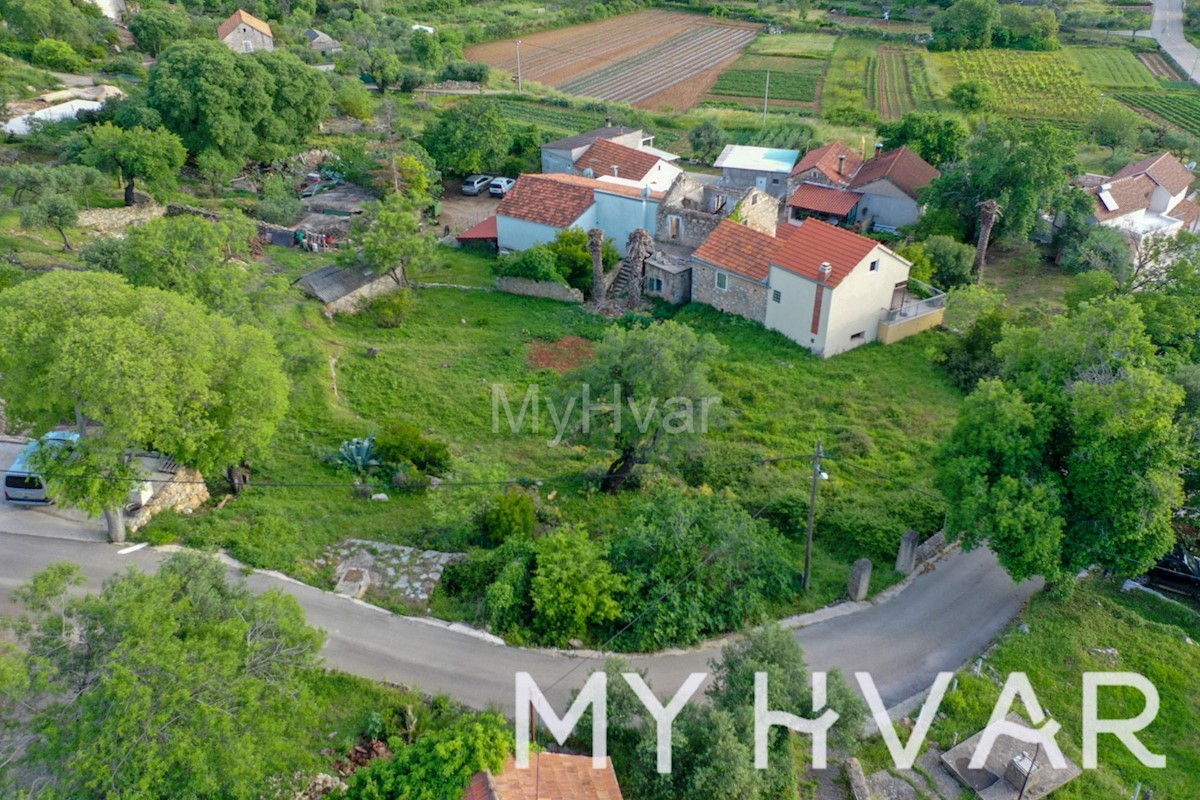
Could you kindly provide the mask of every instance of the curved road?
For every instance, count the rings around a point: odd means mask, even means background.
[[[888,602],[796,631],[811,669],[841,668],[849,678],[854,671],[870,671],[889,708],[927,689],[938,671],[957,669],[976,655],[1013,618],[1040,583],[1013,584],[987,549],[950,555]],[[560,711],[570,690],[580,685],[591,670],[603,665],[600,659],[504,646],[420,620],[395,616],[358,602],[266,573],[253,573],[247,580],[255,591],[278,588],[298,598],[311,624],[328,632],[324,656],[330,666],[366,677],[417,686],[430,693],[444,692],[475,708],[494,706],[512,713],[515,672],[529,672]],[[0,614],[15,613],[9,594],[50,562],[69,561],[82,564],[88,588],[97,588],[106,577],[131,565],[151,571],[166,555],[147,548],[121,556],[116,545],[0,531]],[[713,648],[633,658],[633,666],[646,669],[658,695],[673,694],[691,672],[708,672],[708,661],[719,656],[719,648]],[[10,531],[20,516],[5,517]]]
[[[1184,0],[1153,0],[1152,35],[1182,70],[1186,71],[1189,79],[1196,81],[1197,66],[1200,66],[1200,49],[1188,42],[1183,34],[1183,16]]]

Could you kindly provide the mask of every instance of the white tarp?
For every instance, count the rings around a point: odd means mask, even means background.
[[[4,125],[4,131],[9,134],[16,135],[28,135],[32,129],[32,123],[36,121],[49,122],[55,122],[75,118],[81,111],[92,111],[100,109],[102,105],[100,102],[85,100],[74,100],[56,105],[12,119]]]

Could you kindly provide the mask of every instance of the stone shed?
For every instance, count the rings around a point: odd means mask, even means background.
[[[400,284],[390,275],[379,276],[370,269],[360,267],[340,268],[332,264],[305,274],[295,282],[303,291],[321,301],[329,314],[354,313],[370,300],[401,288]]]

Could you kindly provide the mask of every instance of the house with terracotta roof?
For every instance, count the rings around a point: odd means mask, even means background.
[[[945,295],[929,286],[914,286],[909,279],[910,263],[881,244],[847,230],[810,218],[798,224],[779,225],[773,236],[729,220],[722,221],[692,257],[692,300],[760,322],[825,358],[870,342],[891,343],[939,325],[944,314]]]
[[[558,753],[539,753],[536,768],[532,765],[527,769],[516,769],[514,758],[510,756],[500,774],[494,775],[489,771],[476,772],[463,796],[463,800],[624,800],[610,758],[603,769],[593,769],[591,756],[577,756]]]
[[[496,209],[496,231],[498,247],[502,252],[523,250],[552,241],[560,231],[571,228],[589,229],[600,228],[621,250],[634,229],[643,228],[654,236],[658,209],[664,194],[646,187],[633,186],[612,177],[596,178],[563,174],[522,175]]]
[[[657,191],[666,191],[682,172],[680,168],[660,155],[661,151],[633,148],[611,140],[601,139],[589,146],[574,164],[571,173],[587,177],[608,178],[638,187],[647,187]]]
[[[813,216],[838,224],[854,222],[885,230],[892,230],[918,221],[923,209],[919,193],[941,173],[905,146],[885,153],[878,144],[874,158],[865,160],[839,141],[806,154],[797,164],[791,175],[791,193],[788,199],[789,217],[795,220]]]
[[[592,145],[600,141],[608,141],[638,150],[646,149],[669,161],[678,159],[678,156],[653,149],[654,136],[645,134],[641,129],[613,125],[609,117],[603,127],[541,145],[542,174],[575,172],[575,164]]]
[[[1124,167],[1110,178],[1099,176],[1085,176],[1085,190],[1094,197],[1095,209],[1091,218],[1094,223],[1121,230],[1135,247],[1146,235],[1171,235],[1182,230],[1193,232],[1200,230],[1200,206],[1187,197],[1194,175],[1177,157],[1167,152]]]
[[[218,27],[218,39],[236,52],[243,53],[274,49],[273,34],[269,24],[239,8]]]

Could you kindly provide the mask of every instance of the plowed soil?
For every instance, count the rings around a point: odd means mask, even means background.
[[[553,342],[534,342],[529,346],[528,358],[531,364],[540,369],[551,369],[561,374],[577,367],[592,357],[595,348],[591,342],[578,336],[568,336]]]

